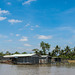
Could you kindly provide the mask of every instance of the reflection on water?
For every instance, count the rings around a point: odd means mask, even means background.
[[[0,64],[0,75],[74,75],[75,73],[75,65],[14,65],[4,64]]]

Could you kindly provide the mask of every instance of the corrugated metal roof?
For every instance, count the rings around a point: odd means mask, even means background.
[[[52,56],[46,55],[41,55],[41,57],[50,57]]]
[[[13,55],[7,55],[3,56],[6,58],[15,57],[21,57],[32,56],[36,54],[15,54]]]
[[[49,55],[41,55],[41,57],[47,57]]]

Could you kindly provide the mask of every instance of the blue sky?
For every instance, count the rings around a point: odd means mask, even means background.
[[[62,48],[63,48],[67,45],[69,45],[71,48],[75,46],[75,0],[0,0],[0,52],[3,51],[3,52],[7,51],[14,52],[16,51],[23,52],[25,51],[29,53],[32,52],[32,49],[37,48],[41,49],[39,45],[41,41],[47,42],[47,43],[51,44],[51,50],[57,45],[58,45]]]

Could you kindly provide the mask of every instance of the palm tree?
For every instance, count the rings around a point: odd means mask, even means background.
[[[2,52],[0,52],[0,56],[3,56],[5,54]]]
[[[40,44],[41,49],[42,48],[44,56],[45,54],[46,56],[46,51],[49,51],[50,47],[51,46],[47,43],[44,43],[43,40]]]
[[[71,50],[69,46],[66,46],[65,51],[65,55],[68,55],[69,54]]]
[[[36,49],[31,50],[35,52],[34,53],[38,54],[39,53],[39,49],[36,48]]]
[[[54,49],[51,54],[51,56],[56,56],[56,53]]]
[[[39,52],[40,55],[43,55],[43,51],[41,49]]]
[[[73,50],[75,53],[75,46]]]
[[[40,44],[41,49],[42,47],[43,53],[45,56],[46,54],[45,43],[42,41]]]
[[[75,46],[74,48],[72,48],[71,54],[72,58],[75,54]]]
[[[62,55],[64,55],[64,50],[62,50],[64,49],[60,50],[59,54]]]
[[[58,56],[60,52],[60,48],[57,44],[54,50],[56,56]]]
[[[48,43],[45,43],[46,48],[49,52],[50,46]]]

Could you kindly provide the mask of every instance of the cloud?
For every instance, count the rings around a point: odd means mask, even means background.
[[[0,38],[8,38],[8,36],[0,34]]]
[[[20,34],[16,34],[17,37],[21,35]]]
[[[30,25],[30,24],[29,23],[24,26],[27,27]]]
[[[11,2],[7,2],[7,5],[11,5]]]
[[[29,4],[34,1],[37,1],[35,0],[29,0],[24,2],[23,1],[22,5]]]
[[[28,37],[23,36],[22,39],[18,40],[21,41],[28,41]]]
[[[52,36],[48,36],[42,35],[38,35],[38,39],[52,39]]]
[[[12,19],[7,21],[11,23],[11,24],[15,23],[19,23],[23,21],[19,20]]]
[[[8,14],[10,12],[6,10],[1,10],[1,7],[0,9],[0,14]]]
[[[38,25],[33,25],[29,23],[26,24],[26,25],[19,29],[20,30],[33,30],[31,31],[36,30],[34,29],[41,27]]]
[[[0,21],[4,20],[8,17],[0,17]]]
[[[24,46],[28,46],[29,47],[33,45],[28,44],[24,44]]]
[[[34,25],[36,26],[31,26],[30,30],[34,30],[34,29],[39,27],[39,25]]]
[[[38,25],[34,26],[37,28],[40,26]]]

